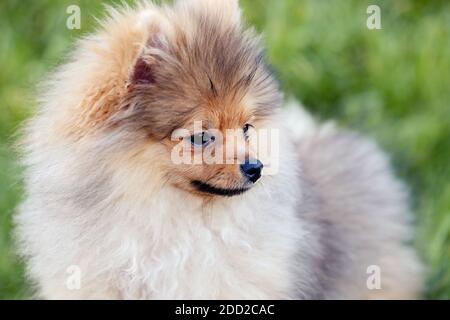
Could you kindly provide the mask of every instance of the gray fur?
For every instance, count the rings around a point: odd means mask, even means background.
[[[399,252],[406,251],[408,256],[415,257],[409,245],[412,238],[408,225],[411,224],[405,187],[394,178],[386,157],[372,142],[355,134],[341,130],[331,130],[323,129],[306,138],[297,142],[302,183],[306,201],[299,204],[299,214],[301,219],[311,223],[313,232],[317,238],[319,255],[311,272],[316,275],[315,292],[310,296],[328,298],[355,298],[356,292],[365,291],[369,294],[368,289],[363,287],[365,270],[370,265],[380,266],[382,283],[389,287],[393,277],[399,277],[396,273],[391,274],[391,270],[384,266],[386,260],[397,260]],[[419,267],[415,262],[409,265],[400,261],[402,265],[397,272],[403,274],[402,278],[408,278],[412,287],[419,288],[420,278],[416,277]]]

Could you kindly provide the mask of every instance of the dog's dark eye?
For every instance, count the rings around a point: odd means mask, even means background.
[[[207,132],[203,132],[192,135],[190,138],[191,144],[198,147],[206,145],[210,142],[215,140],[215,137],[211,135]]]
[[[250,124],[245,124],[243,128],[243,130],[245,138],[248,138],[249,134],[249,132],[248,132],[250,128],[252,128],[254,127]]]

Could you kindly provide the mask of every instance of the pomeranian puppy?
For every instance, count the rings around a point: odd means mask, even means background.
[[[421,264],[409,244],[412,232],[405,188],[393,176],[386,157],[371,141],[329,125],[319,125],[298,106],[282,109],[282,95],[276,80],[266,66],[258,36],[243,24],[237,0],[180,0],[169,6],[143,2],[132,8],[111,8],[99,31],[79,41],[68,62],[58,69],[42,89],[39,111],[25,126],[24,153],[26,196],[15,217],[16,233],[21,253],[27,261],[27,271],[39,297],[53,299],[340,299],[416,298],[421,288]],[[276,130],[279,139],[265,156],[252,142],[264,130]],[[214,156],[216,161],[204,161],[205,152]],[[187,156],[196,157],[202,161],[186,161]]]

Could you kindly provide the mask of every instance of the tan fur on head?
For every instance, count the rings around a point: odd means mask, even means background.
[[[129,8],[120,9],[108,8],[109,18],[104,21],[100,32],[81,41],[78,52],[83,52],[82,56],[74,54],[86,66],[83,71],[84,78],[89,79],[89,87],[83,87],[85,82],[74,85],[73,93],[82,92],[81,99],[74,103],[67,130],[69,134],[74,131],[80,134],[86,133],[90,127],[97,127],[106,123],[118,113],[126,110],[125,118],[131,116],[130,105],[135,108],[135,96],[140,94],[139,99],[149,99],[149,104],[156,100],[158,106],[146,108],[151,112],[163,111],[159,117],[161,125],[155,123],[154,135],[168,134],[166,126],[168,118],[181,124],[184,120],[178,116],[184,112],[179,108],[192,108],[194,104],[211,105],[215,103],[225,108],[246,99],[250,101],[257,100],[254,105],[243,106],[263,116],[279,105],[280,101],[276,83],[272,81],[264,67],[258,42],[252,31],[242,32],[237,1],[182,0],[177,2],[174,8],[158,7],[142,1],[137,12]],[[76,71],[70,69],[60,75],[70,76]],[[212,98],[211,84],[217,96]],[[175,104],[177,109],[174,113],[170,110]],[[190,97],[192,101],[185,101],[186,96]],[[150,79],[140,79],[135,77],[146,77]],[[73,121],[74,116],[78,117],[78,121]],[[181,101],[176,101],[178,95]]]
[[[144,1],[134,7],[110,8],[98,31],[78,42],[67,63],[60,67],[42,89],[38,113],[25,126],[24,156],[26,197],[15,217],[16,233],[22,255],[27,259],[27,273],[36,286],[38,296],[46,298],[203,299],[369,298],[414,298],[421,288],[420,265],[412,249],[405,245],[412,233],[408,221],[409,213],[403,186],[393,177],[385,156],[372,142],[347,132],[315,123],[309,115],[295,106],[280,118],[281,95],[277,83],[265,65],[258,36],[241,22],[238,2],[234,0],[179,0],[172,6],[158,6]],[[227,128],[237,130],[235,154],[220,153],[233,141],[229,136],[211,143],[221,159],[254,158],[257,153],[248,146],[253,139],[242,132],[250,124],[258,130],[270,127],[280,130],[279,158],[282,165],[276,175],[264,175],[255,184],[244,177],[239,162],[210,164],[174,163],[172,156],[173,149],[185,142],[189,154],[204,156],[209,147],[195,148],[191,140],[196,121],[202,121],[200,130],[226,133]],[[374,292],[367,287],[367,266],[380,266],[382,288]],[[71,288],[73,278],[70,270],[79,270],[80,288]],[[181,141],[173,139],[174,129],[184,129]]]
[[[83,89],[84,81],[70,90],[74,92],[85,90],[78,102],[74,101],[69,113],[58,125],[68,138],[77,139],[102,132],[126,131],[132,134],[140,134],[140,138],[163,142],[167,147],[165,154],[169,154],[174,145],[169,140],[173,131],[179,128],[192,128],[194,121],[203,121],[224,134],[229,129],[241,129],[251,121],[253,126],[261,125],[280,107],[281,97],[277,83],[266,68],[258,39],[252,30],[243,30],[239,17],[240,13],[236,1],[191,1],[178,1],[174,7],[157,7],[151,4],[141,3],[137,11],[129,8],[120,9],[108,8],[109,17],[102,25],[102,30],[97,34],[81,41],[79,50],[84,54],[73,56],[82,63],[89,63],[89,68],[82,76],[90,86]],[[214,183],[214,187],[240,189],[245,186],[238,164],[233,166],[185,167],[169,167],[159,169],[180,173],[172,183],[188,190],[190,182],[198,180]]]

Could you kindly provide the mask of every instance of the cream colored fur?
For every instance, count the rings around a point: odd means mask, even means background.
[[[140,51],[155,20],[170,38],[170,21],[177,18],[189,29],[189,20],[184,21],[184,7],[196,6],[206,12],[221,10],[222,23],[240,23],[237,1],[226,1],[226,5],[218,6],[215,0],[180,1],[176,10],[144,3],[136,9],[110,10],[111,18],[105,22],[102,31],[81,41],[67,64],[60,68],[45,87],[38,114],[25,126],[26,197],[15,218],[17,235],[22,254],[27,260],[27,272],[36,288],[37,297],[57,299],[247,299],[342,298],[414,298],[421,291],[420,265],[413,251],[404,242],[412,239],[404,188],[392,177],[384,155],[370,142],[332,127],[319,125],[299,107],[289,108],[287,119],[298,119],[293,122],[279,120],[276,125],[286,132],[281,148],[282,171],[274,176],[266,176],[249,192],[230,198],[221,198],[206,203],[195,195],[167,184],[159,169],[165,152],[159,144],[129,146],[136,138],[123,132],[107,133],[88,129],[77,115],[87,94],[111,81],[111,88],[123,88],[132,62]],[[366,285],[368,265],[380,265],[382,290],[369,290]],[[67,288],[69,267],[74,265],[81,269],[81,286],[77,291]],[[114,89],[110,95],[120,94],[122,89]],[[83,128],[90,134],[79,133],[76,128]]]

